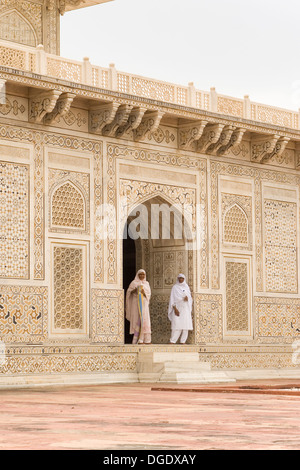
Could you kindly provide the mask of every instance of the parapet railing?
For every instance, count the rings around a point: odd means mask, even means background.
[[[87,57],[81,62],[63,58],[59,56],[46,53],[42,45],[35,48],[12,43],[2,40],[0,44],[0,65],[44,75],[101,88],[175,104],[197,108],[226,115],[238,117],[295,129],[300,129],[299,112],[292,111],[253,102],[246,96],[242,99],[221,95],[216,92],[215,88],[211,88],[209,92],[196,89],[193,83],[184,86],[153,79],[118,71],[113,63],[107,68],[92,65]]]

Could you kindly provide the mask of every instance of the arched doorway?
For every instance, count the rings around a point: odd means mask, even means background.
[[[178,209],[174,209],[170,202],[160,196],[156,196],[143,202],[143,208],[139,205],[132,209],[126,222],[125,229],[126,236],[123,241],[123,286],[125,294],[130,283],[134,278],[138,269],[146,269],[147,279],[150,283],[152,294],[150,305],[150,311],[152,331],[152,344],[169,344],[171,326],[168,316],[168,306],[171,289],[176,280],[178,273],[184,273],[192,290],[193,290],[193,253],[188,243],[186,224],[182,213]],[[153,205],[171,209],[170,218],[166,220],[170,225],[169,236],[166,236],[164,215],[160,212],[156,230],[153,230]],[[143,238],[132,239],[128,231],[131,223],[139,220],[142,208],[147,215],[143,219]],[[125,320],[125,341],[128,345],[133,338],[128,334],[128,322]],[[194,344],[194,332],[189,337],[188,343]],[[181,236],[176,228],[182,224]],[[136,230],[141,232],[140,225]],[[140,219],[138,225],[142,224]]]

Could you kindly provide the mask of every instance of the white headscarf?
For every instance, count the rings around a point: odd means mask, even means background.
[[[142,269],[140,269],[136,274],[135,278],[133,282],[136,282],[138,286],[142,284],[147,283],[146,276],[146,271]],[[144,277],[143,282],[139,277],[139,275],[143,273],[144,275],[145,273],[145,279]]]
[[[186,282],[186,278],[184,274],[179,274],[177,277],[176,283],[173,287],[171,292],[169,304],[168,315],[168,316],[171,321],[171,313],[172,315],[174,305],[178,302],[182,301],[184,297],[188,296],[188,303],[191,311],[192,309],[193,300],[192,298],[189,286]],[[180,283],[178,278],[184,278],[184,282]]]

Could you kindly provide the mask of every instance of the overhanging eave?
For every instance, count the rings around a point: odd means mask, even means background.
[[[75,10],[77,9],[84,8],[101,4],[109,2],[114,0],[62,0],[62,4],[61,11],[62,13]]]

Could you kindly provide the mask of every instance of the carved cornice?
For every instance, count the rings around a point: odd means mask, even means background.
[[[266,163],[274,157],[280,157],[284,151],[287,145],[290,140],[288,137],[282,136],[276,134],[269,138],[267,136],[264,140],[257,138],[252,139],[251,148],[251,161],[261,163]]]
[[[134,107],[138,107],[145,106],[149,110],[155,111],[159,108],[162,113],[171,115],[179,119],[193,120],[198,123],[201,120],[205,120],[211,125],[218,123],[222,125],[232,125],[237,128],[243,128],[252,133],[268,136],[276,134],[287,137],[300,143],[300,130],[289,128],[285,128],[272,124],[231,116],[220,115],[214,112],[193,108],[172,103],[168,103],[138,96],[132,96],[128,99],[128,95],[110,90],[103,90],[83,84],[76,84],[55,78],[44,76],[38,77],[33,73],[0,66],[0,78],[22,86],[41,90],[48,90],[52,87],[63,92],[75,93],[78,97],[95,102],[95,100],[101,102],[118,101],[119,105],[125,103],[130,104]],[[100,104],[91,109],[101,108]]]

